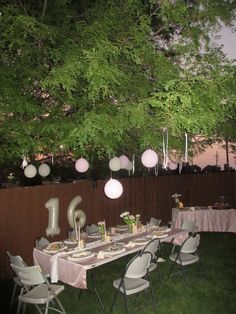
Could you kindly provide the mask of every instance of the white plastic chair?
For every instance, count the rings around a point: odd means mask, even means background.
[[[64,290],[64,286],[60,285],[50,284],[44,276],[39,266],[28,266],[22,267],[11,264],[12,269],[13,269],[24,288],[25,289],[21,289],[21,293],[18,297],[20,306],[19,304],[17,311],[17,314],[20,312],[20,307],[21,303],[24,303],[24,312],[26,304],[31,304],[35,305],[39,312],[42,313],[42,307],[38,305],[45,305],[45,309],[44,313],[47,314],[49,309],[53,310],[60,313],[66,313],[62,305],[57,296]],[[58,307],[50,306],[52,301],[57,300],[52,304]]]
[[[22,266],[23,267],[28,265],[24,262],[24,261],[21,256],[17,255],[13,255],[8,251],[6,252],[9,258],[10,262],[11,263],[18,266]],[[22,285],[18,277],[16,275],[13,279],[14,281],[14,285],[12,294],[10,302],[10,308],[14,307],[13,306],[14,301],[17,291],[18,287],[20,290],[22,287]]]
[[[158,218],[151,217],[150,220],[149,225],[152,226],[159,226],[161,222],[161,219],[156,219]]]
[[[124,297],[126,312],[129,313],[128,308],[127,300],[127,296],[132,295],[150,288],[150,290],[154,307],[155,309],[155,302],[152,289],[151,283],[148,276],[148,268],[151,262],[152,256],[150,252],[143,252],[135,256],[127,265],[123,276],[119,279],[113,281],[113,286],[116,290],[111,307],[109,313],[112,313],[113,308],[115,304],[116,299],[118,292],[122,293]]]
[[[35,240],[35,244],[36,248],[40,249],[44,249],[51,243],[44,237],[40,237]]]
[[[200,235],[195,233],[193,233],[185,240],[179,249],[177,253],[172,253],[169,257],[170,259],[173,263],[170,270],[168,278],[174,275],[172,272],[175,265],[178,265],[184,277],[185,282],[187,280],[186,279],[184,271],[184,267],[187,266],[191,265],[195,263],[199,263],[200,267],[202,268],[199,256],[197,251],[200,243]]]
[[[86,228],[86,232],[89,236],[90,235],[97,233],[99,230],[98,226],[94,224],[90,224],[92,225],[87,225]]]

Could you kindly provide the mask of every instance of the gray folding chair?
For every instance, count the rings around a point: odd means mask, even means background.
[[[161,280],[161,278],[157,263],[157,258],[156,253],[157,255],[158,250],[160,250],[160,240],[158,238],[154,238],[146,244],[146,246],[142,249],[141,253],[146,252],[150,252],[152,256],[150,264],[148,270],[149,273],[155,270],[156,269],[158,273],[159,280]]]
[[[45,309],[44,313],[47,314],[49,309],[53,310],[60,313],[66,313],[59,299],[58,300],[58,295],[64,290],[64,286],[60,285],[50,284],[44,276],[39,266],[28,266],[22,267],[11,264],[11,266],[21,283],[23,287],[19,296],[18,297],[19,301],[19,305],[17,310],[17,314],[19,314],[21,305],[22,302],[24,305],[24,312],[25,310],[26,304],[31,304],[35,305],[39,312],[42,313],[41,309]],[[51,302],[53,302],[53,306],[51,306]],[[45,306],[42,308],[43,304]]]
[[[162,219],[156,219],[158,218],[151,217],[150,220],[149,225],[152,226],[160,226],[161,220]]]
[[[40,249],[44,249],[51,243],[44,237],[40,237],[35,240],[35,244],[36,248]]]
[[[186,230],[189,234],[193,233],[197,231],[197,226],[195,221],[185,220],[184,220],[181,226],[181,230],[182,229]],[[175,253],[174,252],[176,248],[176,246],[179,246],[179,244],[175,244],[174,238],[173,240],[173,245],[171,253]]]
[[[175,265],[178,265],[182,274],[183,274],[185,282],[187,282],[186,279],[185,274],[184,267],[191,265],[195,263],[199,263],[200,268],[202,271],[202,266],[200,260],[198,252],[198,248],[200,241],[200,235],[195,233],[193,233],[185,240],[179,249],[177,253],[172,253],[169,257],[172,263],[169,274],[168,278],[178,273],[172,273],[173,269],[174,269]]]
[[[93,234],[98,233],[99,229],[97,225],[93,224],[89,225],[87,225],[86,228],[86,232],[88,235],[92,235]]]
[[[149,252],[143,252],[135,256],[131,260],[127,265],[124,273],[122,277],[114,281],[113,282],[113,286],[116,290],[111,307],[109,313],[112,313],[118,293],[119,292],[123,294],[125,303],[126,313],[129,313],[127,300],[127,296],[132,295],[145,290],[149,288],[151,293],[154,309],[156,308],[151,283],[148,276],[148,268],[150,264],[153,255]]]
[[[6,252],[9,258],[10,262],[11,263],[18,266],[22,266],[23,267],[28,265],[24,262],[24,261],[21,256],[17,255],[13,255],[8,251]],[[20,290],[22,287],[22,285],[20,281],[16,275],[13,279],[14,281],[14,285],[12,294],[10,302],[10,308],[14,307],[13,306],[14,300],[16,296],[17,291],[18,287]]]

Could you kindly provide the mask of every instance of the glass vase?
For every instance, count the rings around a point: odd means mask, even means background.
[[[133,228],[132,224],[128,224],[128,233],[131,234],[133,233]]]
[[[101,240],[102,242],[106,242],[106,234],[105,233],[101,233]]]

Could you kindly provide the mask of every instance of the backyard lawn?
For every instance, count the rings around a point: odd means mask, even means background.
[[[168,280],[167,277],[171,262],[167,259],[171,248],[166,243],[162,246],[162,256],[166,261],[158,264],[162,278],[162,282],[159,281],[156,270],[150,274],[157,303],[156,311],[154,311],[149,292],[129,297],[128,302],[130,313],[144,313],[175,314],[219,313],[236,314],[236,235],[231,233],[201,233],[201,242],[199,248],[201,260],[204,268],[204,277],[199,276],[199,268],[196,264],[190,267],[186,274],[188,282],[187,286],[181,275],[177,275]],[[106,311],[109,310],[115,290],[112,286],[112,281],[118,278],[124,269],[126,264],[131,257],[129,256],[105,265],[96,269],[95,274],[96,276],[97,288],[105,305]],[[92,293],[83,292],[79,300],[79,290],[75,288],[65,285],[65,291],[60,295],[60,299],[68,314],[85,313],[91,314],[101,313],[96,297]],[[16,305],[11,312],[7,309],[12,289],[12,280],[1,281],[1,301],[6,313],[16,313]],[[116,304],[113,313],[117,314],[126,313],[122,296],[118,296]],[[27,305],[26,313],[37,313],[36,309],[32,306]]]

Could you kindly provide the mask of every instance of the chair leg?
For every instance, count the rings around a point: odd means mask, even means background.
[[[58,297],[55,298],[62,312],[62,313],[66,313],[66,312]]]
[[[187,281],[184,271],[182,264],[180,262],[179,266],[181,270],[185,283],[187,284]]]
[[[116,299],[118,293],[118,289],[117,288],[112,302],[112,303],[111,307],[109,311],[109,313],[112,313],[113,309]]]
[[[13,306],[14,300],[16,292],[17,286],[16,282],[15,284],[14,282],[14,286],[11,298],[10,305],[10,310]]]
[[[127,292],[123,291],[125,292],[124,295],[125,306],[127,314],[129,314],[128,306],[126,293]]]

